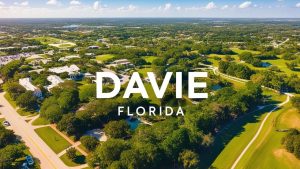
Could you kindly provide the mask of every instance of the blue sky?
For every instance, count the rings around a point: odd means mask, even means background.
[[[233,18],[271,18],[300,18],[300,0],[217,0],[0,0],[0,17],[5,18],[11,18],[15,17],[20,18],[59,18],[98,17],[213,17],[224,18],[228,17]]]

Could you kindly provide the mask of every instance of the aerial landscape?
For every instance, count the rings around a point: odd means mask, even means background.
[[[26,10],[33,1],[18,1],[10,6],[9,1],[0,2],[0,39],[0,169],[93,169],[229,169],[296,169],[300,168],[300,4],[294,1],[290,16],[275,17],[260,17],[243,13],[241,19],[230,15],[224,18],[220,16],[202,17],[187,14],[177,1],[162,5],[155,15],[148,16],[146,11],[137,17],[131,16],[130,10],[137,12],[141,9],[131,4],[115,15],[95,17],[76,15],[69,18],[57,16],[48,11],[42,16],[30,17]],[[254,1],[239,1],[238,7],[228,4],[226,8],[239,10],[259,7]],[[114,74],[120,86],[113,97],[102,97],[106,93],[112,92],[117,88],[116,81],[110,78],[99,78],[101,73]],[[204,4],[203,11],[212,10],[225,10],[225,7],[209,1]],[[62,1],[49,0],[42,3],[60,8],[66,5]],[[85,1],[70,1],[70,5],[86,10]],[[102,1],[91,2],[91,9],[100,10]],[[11,8],[19,8],[24,18],[20,15],[11,13]],[[167,11],[172,11],[182,11],[182,17]],[[102,3],[103,10],[114,11]],[[37,7],[32,9],[33,13],[38,12]]]

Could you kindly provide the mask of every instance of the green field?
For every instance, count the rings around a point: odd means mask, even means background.
[[[103,54],[105,55],[100,55],[96,56],[96,60],[102,62],[106,61],[115,57],[115,55],[111,54]]]
[[[40,41],[42,44],[47,44],[45,45],[52,44],[57,44],[63,42],[68,42],[57,38],[51,37],[38,37],[33,39]]]
[[[148,72],[153,72],[152,69],[153,68],[141,68],[143,69],[138,69],[138,71],[141,75],[142,78],[146,78],[148,76],[147,73]]]
[[[281,144],[281,140],[286,133],[284,132],[277,132],[275,126],[276,126],[275,122],[277,117],[287,112],[291,109],[293,109],[289,103],[281,109],[272,113],[269,120],[265,124],[261,133],[257,139],[245,154],[237,166],[237,168],[257,168],[258,165],[261,168],[272,168],[276,169],[287,168],[295,169],[300,168],[300,160],[296,159],[296,157],[289,153],[285,151]],[[284,123],[289,121],[283,121],[279,120],[279,123],[283,122]]]
[[[216,137],[214,151],[217,151],[216,153],[221,150],[221,152],[214,161],[212,165],[213,166],[219,168],[230,168],[233,163],[255,134],[259,127],[260,123],[263,119],[268,111],[272,109],[272,107],[267,107],[268,108],[248,114],[235,122],[234,122],[228,126],[225,131]]]
[[[4,118],[0,118],[0,124],[1,126],[4,120],[5,122],[5,119]]]
[[[236,168],[249,168],[249,169],[264,168],[276,169],[287,168],[295,169],[300,167],[300,160],[296,159],[293,155],[289,153],[282,147],[281,142],[282,137],[287,133],[283,132],[278,132],[274,129],[300,128],[300,116],[296,109],[292,108],[290,104],[286,104],[282,108],[275,111],[271,114],[269,118],[266,122],[259,136],[250,147],[239,162]],[[246,146],[252,138],[256,132],[262,120],[265,116],[268,111],[264,111],[258,115],[255,121],[247,119],[242,132],[233,137],[225,147],[215,160],[213,163],[213,166],[219,168],[230,168],[238,156]],[[271,94],[273,102],[282,102],[286,96],[282,95],[275,94],[269,91],[264,91],[264,94]],[[228,128],[227,130],[231,136],[232,132],[237,128]],[[220,135],[226,136],[226,132]],[[218,140],[218,136],[216,140]]]
[[[231,50],[238,54],[240,54],[244,52],[250,52],[254,54],[260,54],[260,52],[258,51],[249,50],[245,50],[234,47],[235,48],[230,48]]]
[[[25,110],[21,108],[20,108],[16,111],[20,114],[18,115],[25,116],[33,116],[37,114],[37,112],[30,112]]]
[[[10,104],[13,108],[17,108],[17,106],[15,102],[15,100],[14,102],[8,93],[5,93],[4,98],[5,96],[5,98]]]
[[[160,105],[160,99],[157,98],[154,92],[150,83],[145,83],[144,85],[149,97],[150,101],[151,100],[150,104],[151,103],[155,104]],[[141,96],[141,94],[133,94],[133,97],[137,97]]]
[[[72,167],[78,166],[86,163],[86,159],[84,155],[83,155],[78,151],[76,151],[77,158],[76,159],[74,162],[68,158],[66,154],[62,155],[60,158],[67,166]]]
[[[44,141],[55,153],[59,153],[66,149],[67,148],[71,146],[72,145],[68,142],[61,136],[50,127],[42,127],[44,128],[39,128],[34,131],[44,140]]]
[[[157,56],[147,56],[143,58],[148,62],[151,63],[153,62],[153,60],[157,59]]]
[[[49,121],[48,121],[45,119],[41,117],[38,118],[32,122],[32,125],[36,126],[41,125],[45,125],[50,124]]]

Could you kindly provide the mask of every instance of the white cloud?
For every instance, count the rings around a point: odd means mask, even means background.
[[[6,5],[5,4],[5,3],[1,1],[0,2],[0,6]]]
[[[129,5],[127,6],[129,7],[125,7],[123,6],[117,9],[118,11],[129,12],[134,11],[138,8],[137,7],[131,4]]]
[[[171,9],[172,5],[171,3],[167,3],[166,5],[165,3],[164,9],[165,11]]]
[[[176,10],[180,11],[182,9],[181,6],[177,6],[176,9]]]
[[[240,9],[244,9],[250,7],[252,3],[251,1],[246,1],[241,4],[239,6]]]
[[[18,2],[14,2],[14,5],[19,6],[28,6],[29,4],[29,2],[28,1],[24,1],[20,3]]]
[[[57,5],[58,3],[58,1],[56,0],[49,0],[45,3],[48,5]]]
[[[100,2],[101,1],[95,1],[93,5],[93,9],[96,10],[101,10],[102,8]]]
[[[295,5],[297,8],[300,8],[300,2]]]
[[[80,1],[76,0],[71,0],[70,3],[70,5],[80,5],[82,3]]]
[[[209,2],[205,7],[205,9],[212,9],[217,8],[217,7],[214,2]]]
[[[229,5],[225,5],[220,8],[223,9],[223,10],[229,8]]]

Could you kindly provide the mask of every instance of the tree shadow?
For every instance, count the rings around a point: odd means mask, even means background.
[[[86,162],[86,157],[83,155],[78,155],[74,161],[76,164],[85,164]]]

